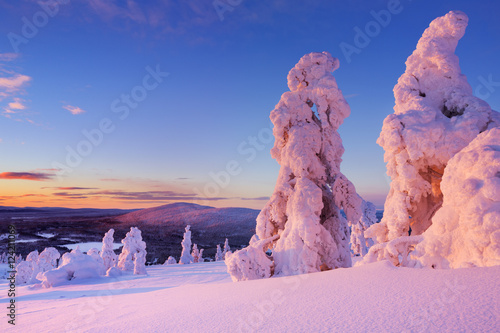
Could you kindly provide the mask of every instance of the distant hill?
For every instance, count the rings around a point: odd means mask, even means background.
[[[189,203],[174,203],[157,207],[140,210],[116,217],[116,220],[126,224],[143,225],[154,225],[183,231],[186,225],[191,225],[193,231],[234,235],[249,237],[254,234],[256,225],[256,218],[260,211],[246,208],[217,208]]]

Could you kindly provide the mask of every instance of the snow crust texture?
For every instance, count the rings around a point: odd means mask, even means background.
[[[384,207],[384,216],[381,223],[374,225],[366,231],[365,236],[372,238],[378,243],[386,244],[401,237],[408,237],[410,230],[412,236],[420,235],[430,227],[433,216],[443,203],[443,192],[441,181],[449,160],[472,141],[479,134],[491,128],[498,127],[498,113],[492,110],[486,102],[472,95],[472,90],[465,77],[461,72],[455,50],[459,41],[463,36],[468,23],[468,17],[460,11],[452,11],[447,14],[434,20],[422,35],[413,54],[406,60],[406,71],[399,79],[394,89],[395,101],[394,114],[389,115],[384,121],[383,127],[377,143],[385,149],[384,159],[387,163],[387,173],[391,178],[391,188]],[[383,246],[372,247],[370,258],[391,259],[382,254]],[[414,243],[418,238],[408,239],[409,243]]]

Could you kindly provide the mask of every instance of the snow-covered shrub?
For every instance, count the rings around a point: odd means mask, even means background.
[[[69,253],[65,253],[62,257],[62,261],[59,267],[48,271],[39,273],[37,279],[41,281],[41,285],[46,288],[57,286],[71,280],[79,280],[98,277],[104,274],[105,270],[103,264],[98,262],[91,256],[82,253],[78,247]]]
[[[87,255],[91,256],[93,259],[100,263],[104,265],[104,262],[101,256],[100,255],[100,251],[96,248],[92,248],[87,251]]]
[[[170,255],[166,261],[165,261],[164,265],[168,265],[177,264],[177,262],[175,258],[171,256]]]
[[[16,265],[16,276],[15,274],[16,280],[16,284],[22,284],[31,283],[33,274],[33,268],[31,263],[26,261],[23,261]]]
[[[29,283],[34,283],[38,282],[36,279],[37,275],[40,271],[38,263],[39,256],[38,249],[34,251],[30,252],[27,256],[25,261],[21,261],[17,264],[16,269],[17,273],[16,274],[16,282],[20,284]]]
[[[123,245],[122,251],[119,257],[117,266],[120,270],[125,271],[134,271],[134,274],[146,274],[145,264],[146,252],[146,243],[142,240],[141,231],[135,227],[131,227],[130,231],[127,233],[125,238],[121,241]]]
[[[116,266],[117,262],[117,256],[114,251],[113,249],[114,237],[114,229],[110,229],[104,236],[103,239],[103,243],[101,253],[100,255],[103,260],[104,265],[106,269],[107,270],[112,267]]]
[[[268,278],[271,276],[274,265],[270,258],[265,254],[264,249],[272,241],[277,238],[277,235],[264,240],[259,240],[258,236],[254,235],[250,241],[250,245],[241,250],[236,251],[233,253],[230,252],[226,253],[226,257],[225,262],[228,268],[228,272],[234,282],[239,281],[252,280],[257,279]]]
[[[376,208],[374,204],[370,202],[363,201],[362,208],[363,206],[362,212],[363,212],[359,221],[355,223],[351,223],[351,249],[354,256],[359,255],[363,256],[367,253],[369,248],[373,245],[373,241],[370,239],[366,239],[364,235],[365,230],[377,222],[376,213]]]
[[[224,258],[223,253],[221,249],[220,244],[217,244],[217,248],[215,257],[215,261],[224,261]]]
[[[424,266],[440,268],[455,268],[477,266],[492,266],[500,264],[500,128],[493,128],[479,135],[470,144],[451,159],[445,169],[441,186],[444,198],[443,206],[436,213],[432,221],[432,225],[423,234],[423,240],[416,248],[417,257]]]
[[[411,235],[421,235],[431,224],[431,220],[436,211],[441,207],[443,200],[441,181],[444,170],[451,158],[470,143],[479,133],[498,125],[499,115],[484,101],[474,96],[465,76],[461,72],[455,50],[467,27],[468,19],[463,12],[453,11],[434,20],[422,35],[413,54],[407,59],[405,72],[399,79],[394,89],[395,103],[394,112],[385,119],[381,133],[377,143],[385,149],[384,159],[387,163],[387,173],[391,178],[391,188],[384,207],[384,215],[381,223],[373,225],[364,236],[374,238],[377,243],[386,243],[399,237]]]
[[[339,67],[339,61],[326,52],[308,54],[302,57],[298,63],[288,74],[288,84],[290,91],[283,94],[280,101],[271,113],[270,118],[274,125],[275,144],[271,151],[271,155],[281,166],[274,193],[257,218],[256,234],[263,242],[277,235],[280,235],[267,245],[273,249],[274,274],[278,276],[315,272],[325,269],[351,266],[348,221],[355,222],[359,221],[362,211],[362,200],[357,194],[353,185],[340,171],[341,157],[344,151],[338,129],[342,122],[350,113],[350,109],[341,92],[332,73]],[[258,251],[247,249],[246,253],[251,256]],[[346,212],[347,220],[340,213],[341,207]],[[228,263],[235,264],[236,260],[232,259]]]
[[[61,257],[59,252],[53,247],[48,247],[43,250],[38,257],[38,261],[39,271],[42,272],[47,271],[53,269],[57,267],[57,260]]]
[[[198,262],[200,263],[204,262],[203,255],[203,253],[204,249],[199,249]]]
[[[194,259],[190,253],[192,244],[191,240],[191,236],[190,225],[186,225],[185,231],[183,239],[181,243],[182,247],[182,251],[180,261],[179,259],[179,264],[188,264],[192,263]]]
[[[199,259],[200,253],[198,249],[197,244],[194,244],[192,250],[191,255],[193,258],[193,263],[198,263],[199,261]]]

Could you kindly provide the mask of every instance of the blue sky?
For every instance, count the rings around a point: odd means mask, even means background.
[[[279,168],[268,152],[271,147],[269,114],[286,90],[286,74],[305,53],[327,51],[340,60],[340,69],[333,74],[351,107],[351,115],[340,128],[345,150],[342,169],[363,196],[381,206],[389,188],[383,160],[383,151],[376,143],[384,118],[392,112],[394,101],[392,90],[420,36],[433,19],[457,8],[469,15],[469,27],[457,50],[462,69],[474,91],[496,110],[500,109],[500,71],[498,64],[500,49],[500,5],[495,1],[482,1],[480,5],[467,1],[307,1],[150,1],[61,0],[48,16],[36,1],[0,1],[0,151],[2,158],[0,173],[0,205],[90,207],[149,207],[176,201],[191,201],[217,206],[237,206],[261,208],[273,191]],[[340,47],[342,43],[355,46],[356,27],[365,32],[367,25],[376,28],[358,51],[346,56]],[[68,149],[77,151],[78,147],[88,154],[65,172],[54,170],[67,163]],[[95,132],[104,122],[107,133],[93,137],[97,144],[91,144],[82,131]],[[373,14],[393,10],[388,24],[377,24]],[[121,99],[128,94],[141,100],[131,108]],[[35,33],[26,24],[39,24]],[[164,72],[156,79],[150,72]],[[130,112],[123,118],[123,107]],[[200,201],[206,195],[210,201]]]

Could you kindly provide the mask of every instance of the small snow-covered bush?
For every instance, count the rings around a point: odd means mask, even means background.
[[[40,272],[48,271],[57,267],[57,260],[61,257],[59,252],[53,247],[48,247],[43,250],[40,254],[38,258],[38,263]]]
[[[166,261],[165,261],[164,265],[168,265],[177,264],[177,262],[175,258],[171,256],[170,255]]]
[[[58,268],[39,273],[37,279],[41,281],[41,285],[46,288],[54,287],[73,280],[79,280],[98,277],[104,274],[105,270],[103,264],[98,262],[91,256],[82,253],[78,247],[69,253],[65,253],[62,258],[62,261]]]
[[[230,252],[226,253],[226,257],[225,262],[227,266],[229,274],[234,282],[239,281],[252,280],[256,279],[269,278],[272,274],[274,267],[273,263],[263,250],[265,246],[267,246],[271,240],[270,239],[260,240],[259,241],[258,236],[254,235],[250,241],[250,245],[241,250],[236,251],[233,253]]]
[[[20,284],[30,283],[34,283],[38,282],[36,278],[40,270],[38,263],[39,255],[38,250],[30,252],[27,256],[25,261],[21,261],[17,264],[16,269],[17,273],[16,274],[16,282]]]

